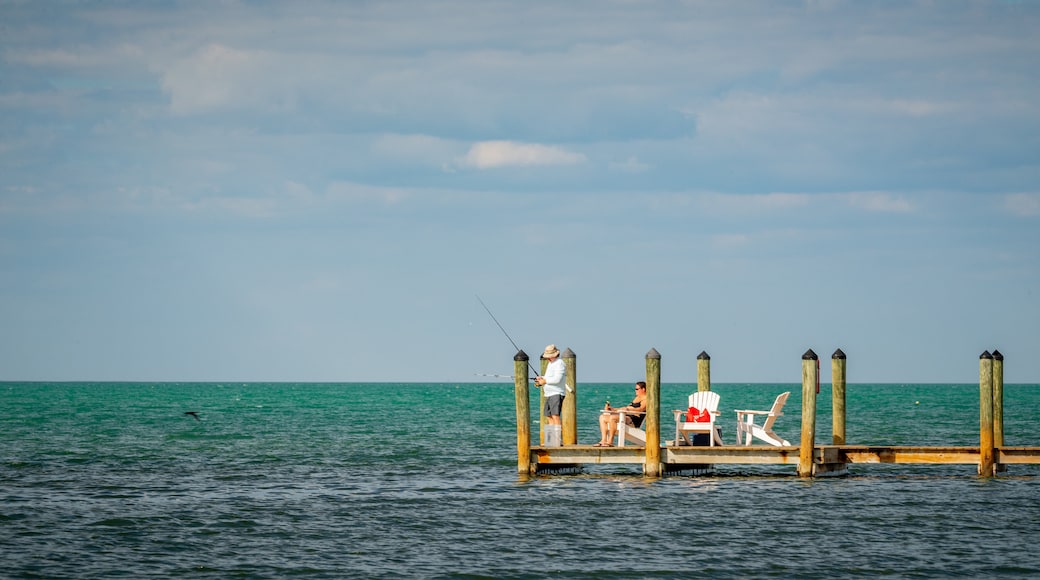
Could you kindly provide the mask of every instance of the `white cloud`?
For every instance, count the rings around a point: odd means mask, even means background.
[[[771,251],[788,247],[793,243],[817,239],[818,233],[810,229],[788,228],[780,228],[750,229],[746,231],[736,231],[720,233],[709,236],[709,242],[713,250],[724,251],[743,252],[750,250],[754,252]]]
[[[236,105],[257,99],[256,79],[264,68],[263,59],[258,53],[238,50],[218,44],[211,44],[198,51],[188,58],[176,62],[162,76],[162,87],[170,96],[172,112],[179,114],[187,114]]]
[[[722,214],[751,215],[804,207],[809,205],[812,200],[842,201],[850,206],[874,212],[895,213],[906,213],[914,211],[914,206],[907,200],[887,192],[858,192],[825,194],[791,193],[774,192],[766,194],[738,194],[708,193],[701,196],[702,203],[711,210]]]
[[[66,48],[43,48],[32,50],[14,50],[3,55],[7,62],[30,65],[36,67],[84,70],[82,69],[125,67],[129,65],[146,62],[147,53],[141,46],[129,43],[119,43],[112,45],[83,45]]]
[[[650,169],[650,165],[641,161],[634,156],[630,156],[625,160],[621,162],[611,162],[609,166],[611,170],[627,173],[641,173]]]
[[[316,202],[317,197],[309,187],[301,183],[289,180],[284,183],[280,195],[285,199],[297,205],[301,205],[306,206],[311,205]]]
[[[792,193],[744,194],[732,194],[710,193],[702,196],[702,202],[712,210],[720,213],[739,214],[745,214],[766,212],[806,206],[811,198],[810,194]]]
[[[395,204],[403,201],[411,195],[412,191],[404,188],[375,186],[359,183],[338,181],[330,184],[326,189],[326,198],[331,202],[378,202],[390,204]]]
[[[585,155],[568,151],[560,147],[537,144],[521,143],[510,141],[486,141],[475,143],[464,157],[459,160],[460,165],[482,169],[512,166],[556,165],[568,165],[582,163],[587,159]]]
[[[214,196],[199,199],[184,208],[188,210],[209,213],[220,213],[254,219],[261,219],[270,218],[278,215],[278,205],[276,200],[265,198],[255,198],[220,196]]]
[[[907,213],[913,211],[914,207],[909,201],[895,196],[887,192],[851,192],[853,193],[841,194],[846,200],[849,205],[858,208],[876,212],[897,213]]]
[[[956,113],[957,105],[951,103],[932,100],[916,99],[918,100],[904,99],[896,99],[888,102],[888,106],[894,112],[916,117]]]
[[[1004,199],[1004,208],[1014,214],[1021,217],[1029,217],[1040,216],[1040,193],[1018,193],[1006,195]]]

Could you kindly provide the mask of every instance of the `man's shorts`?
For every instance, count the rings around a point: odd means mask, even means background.
[[[562,404],[564,397],[563,395],[553,395],[545,399],[543,411],[546,417],[555,416],[561,416]]]

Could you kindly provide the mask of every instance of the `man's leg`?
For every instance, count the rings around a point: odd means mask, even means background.
[[[562,407],[563,396],[554,395],[551,402],[547,402],[548,411],[546,414],[548,423],[554,425],[562,425],[562,422],[560,414]]]

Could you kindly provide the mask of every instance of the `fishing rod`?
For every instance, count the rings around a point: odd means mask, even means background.
[[[491,377],[496,378],[511,378],[509,379],[516,378],[512,375],[495,374],[481,373],[474,373],[475,376]]]
[[[477,299],[495,323],[510,342],[517,352],[521,351],[521,350],[498,321],[497,319],[480,297],[476,295]],[[528,361],[528,365],[535,377],[540,376],[539,372],[535,370],[529,359]]]

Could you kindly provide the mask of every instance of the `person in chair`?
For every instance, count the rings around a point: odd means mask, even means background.
[[[647,404],[646,400],[647,394],[645,382],[641,381],[635,384],[635,397],[631,403],[625,407],[617,408],[610,406],[609,401],[601,413],[599,419],[601,435],[601,440],[593,446],[600,447],[609,447],[614,445],[613,441],[617,433],[620,411],[625,411],[625,420],[627,425],[639,428],[644,420]]]

